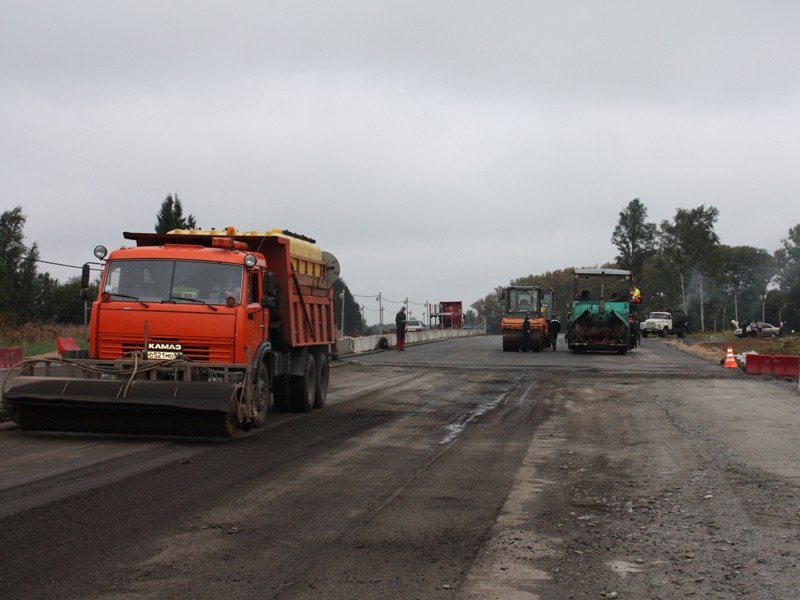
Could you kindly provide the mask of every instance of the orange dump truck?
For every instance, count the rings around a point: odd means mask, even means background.
[[[166,233],[123,233],[137,244],[108,253],[102,245],[95,248],[95,256],[104,262],[98,295],[91,308],[88,357],[22,362],[8,379],[3,393],[12,418],[23,430],[38,430],[143,433],[233,437],[237,430],[261,426],[270,410],[304,412],[324,406],[327,394],[330,356],[335,352],[336,330],[334,319],[333,285],[339,274],[338,261],[309,238],[286,231],[238,231],[231,227],[224,230],[176,230]],[[89,286],[89,265],[84,267],[83,287]]]

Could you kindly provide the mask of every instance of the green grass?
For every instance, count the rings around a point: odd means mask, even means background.
[[[28,324],[21,326],[12,326],[0,322],[0,348],[17,347],[22,347],[26,357],[51,353],[57,351],[56,338],[73,338],[78,346],[82,348],[88,348],[88,343],[86,337],[86,329],[82,326],[66,326],[46,324]]]

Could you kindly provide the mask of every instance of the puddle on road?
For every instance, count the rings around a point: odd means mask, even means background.
[[[437,443],[440,445],[446,445],[458,437],[469,424],[481,416],[490,412],[500,405],[509,394],[504,393],[490,402],[480,406],[470,413],[464,414],[457,422],[447,425],[445,429],[446,435]]]

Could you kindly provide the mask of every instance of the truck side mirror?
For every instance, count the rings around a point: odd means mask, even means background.
[[[85,289],[89,287],[90,279],[90,265],[87,263],[85,263],[82,268],[81,281],[81,288]]]
[[[261,304],[262,308],[276,309],[277,305],[277,301],[275,277],[274,272],[266,271],[264,277],[263,286],[264,284],[264,294],[261,299]]]

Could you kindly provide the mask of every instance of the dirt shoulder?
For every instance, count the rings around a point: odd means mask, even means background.
[[[665,340],[670,345],[716,362],[726,359],[727,349],[731,347],[735,355],[744,354],[748,352],[756,352],[760,354],[779,355],[800,355],[800,337],[795,336],[780,338],[749,338],[741,339],[731,335],[719,335],[717,336],[690,336],[683,339],[673,338]]]
[[[731,335],[725,336],[692,336],[682,339],[668,339],[663,342],[675,348],[709,360],[722,365],[725,362],[728,348],[731,348],[739,366],[743,371],[746,366],[746,354],[754,352],[760,354],[776,356],[800,355],[800,337],[794,336],[782,338],[751,338],[741,339]],[[794,390],[800,395],[800,384],[797,377],[791,378],[768,375],[753,375],[754,378],[768,381],[788,390]]]

